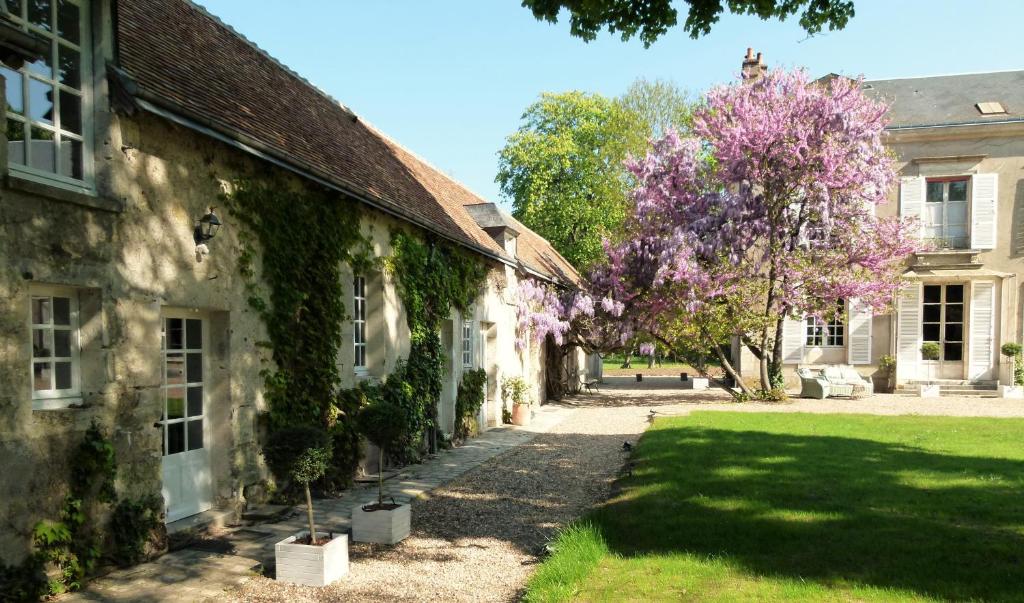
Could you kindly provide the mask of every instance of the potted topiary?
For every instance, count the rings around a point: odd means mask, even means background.
[[[512,402],[512,407],[511,422],[515,425],[520,426],[524,426],[529,424],[531,417],[531,403],[527,393],[527,386],[525,381],[519,376],[502,379],[501,392],[502,398],[505,403]]]
[[[309,529],[289,537],[275,544],[276,578],[281,581],[310,586],[325,586],[348,574],[348,534],[330,534],[326,536],[316,531],[310,487],[310,483],[324,476],[332,457],[331,437],[323,430],[311,427],[293,427],[277,430],[272,436],[267,448],[272,456],[280,463],[292,452],[298,450],[291,463],[290,475],[294,482],[303,485]]]
[[[922,344],[920,349],[922,360],[922,366],[927,379],[936,379],[938,375],[941,348],[938,342],[929,341]]]
[[[895,359],[892,355],[886,354],[881,357],[878,363],[879,379],[882,383],[881,390],[891,394],[894,388],[895,367],[896,363]]]
[[[1012,381],[1012,385],[1000,385],[1000,391],[1002,398],[1024,398],[1024,362],[1021,361],[1022,349],[1021,344],[1015,343],[1005,343],[1001,348],[1001,352],[1008,357],[1010,366],[1010,377]]]
[[[354,541],[387,544],[394,544],[406,538],[411,531],[411,508],[409,504],[396,503],[393,498],[388,502],[384,502],[383,481],[383,472],[385,451],[399,442],[407,434],[407,424],[403,409],[392,402],[378,398],[362,408],[357,416],[357,425],[360,432],[379,449],[378,486],[378,495],[376,501],[357,506],[352,512],[352,533]]]

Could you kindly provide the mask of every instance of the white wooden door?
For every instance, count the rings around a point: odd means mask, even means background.
[[[159,423],[163,436],[162,464],[163,494],[166,511],[166,521],[171,522],[210,509],[212,505],[212,482],[208,449],[207,402],[205,381],[206,365],[205,350],[207,346],[206,320],[195,314],[166,312],[163,317],[161,330],[163,374],[162,396],[163,414]]]

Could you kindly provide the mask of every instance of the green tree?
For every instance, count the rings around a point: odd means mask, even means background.
[[[529,8],[537,19],[556,23],[562,10],[569,11],[571,34],[586,41],[594,40],[598,33],[606,27],[610,33],[620,33],[624,41],[637,34],[645,46],[649,46],[678,22],[678,12],[672,5],[672,0],[522,0],[522,6]],[[843,29],[854,14],[854,0],[727,0],[685,0],[688,7],[687,17],[683,27],[690,37],[696,39],[709,33],[727,7],[732,14],[756,15],[763,20],[776,18],[782,20],[800,12],[799,24],[809,34],[819,33],[826,25],[829,30]]]
[[[617,101],[625,112],[636,116],[644,127],[647,138],[652,139],[661,138],[670,127],[681,132],[688,129],[692,112],[692,104],[686,92],[681,89],[673,82],[659,79],[653,80],[639,78],[632,83],[625,93]]]
[[[507,139],[505,147],[499,152],[499,170],[496,179],[504,195],[512,200],[515,217],[550,241],[557,250],[578,269],[584,270],[603,255],[601,240],[617,231],[626,215],[628,206],[627,177],[623,162],[630,155],[642,156],[648,135],[638,115],[616,101],[597,94],[572,91],[563,93],[546,93],[524,112],[521,127]]]

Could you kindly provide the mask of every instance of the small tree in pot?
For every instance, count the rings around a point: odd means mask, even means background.
[[[375,502],[359,506],[353,510],[352,521],[353,540],[364,542],[373,542],[393,545],[408,536],[411,526],[410,504],[384,503],[383,476],[385,452],[404,438],[408,431],[404,410],[394,403],[381,399],[375,399],[359,411],[357,423],[360,432],[379,449],[378,488],[377,498]]]
[[[1021,344],[1011,342],[1002,345],[1001,352],[1010,359],[1010,373],[1012,381],[1012,385],[1004,385],[1000,386],[1001,393],[1004,398],[1020,398],[1024,397],[1024,362],[1022,362],[1022,348]]]
[[[295,534],[275,545],[276,577],[282,581],[314,586],[324,586],[348,574],[347,534],[341,534],[336,537],[332,533],[329,538],[317,538],[310,484],[324,476],[328,469],[332,456],[331,438],[325,430],[310,426],[297,426],[277,430],[272,435],[264,451],[269,463],[282,467],[289,467],[288,474],[295,483],[302,485],[305,496],[309,529],[308,534]]]
[[[893,379],[895,376],[896,361],[893,355],[885,354],[879,360],[878,365],[878,369],[882,377],[885,381],[885,392],[890,392],[894,389]]]
[[[527,391],[527,383],[519,376],[502,379],[501,394],[504,403],[511,401],[513,406],[511,416],[511,422],[516,425],[523,426],[528,424],[530,419],[530,402]]]

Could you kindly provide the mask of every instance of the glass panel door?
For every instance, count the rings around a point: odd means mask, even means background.
[[[923,286],[922,333],[924,342],[934,342],[939,344],[939,378],[956,379],[963,379],[964,327],[964,284],[947,284],[945,285],[927,285]]]
[[[211,508],[212,491],[206,437],[206,382],[204,356],[204,320],[197,318],[168,316],[162,320],[161,341],[163,367],[162,416],[158,424],[162,433],[162,454],[163,492],[167,509],[167,521],[173,521]]]

